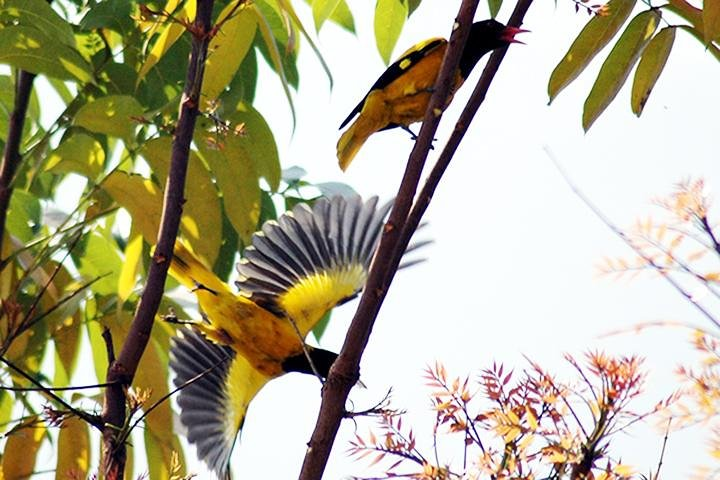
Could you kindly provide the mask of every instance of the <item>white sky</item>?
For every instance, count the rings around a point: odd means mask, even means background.
[[[629,87],[585,135],[580,124],[583,103],[602,60],[596,62],[549,107],[546,92],[548,76],[588,18],[575,13],[571,1],[556,2],[534,2],[523,26],[533,31],[521,37],[528,45],[512,46],[480,112],[436,194],[426,218],[431,223],[424,233],[436,241],[426,252],[429,262],[399,274],[383,307],[362,363],[361,376],[368,389],[352,391],[351,398],[358,410],[372,406],[393,386],[395,407],[407,409],[417,436],[429,440],[433,416],[421,375],[424,367],[440,359],[455,375],[476,374],[496,361],[520,369],[526,366],[523,353],[558,372],[566,371],[561,357],[565,351],[579,355],[590,348],[645,356],[650,370],[649,395],[637,405],[640,410],[669,394],[678,385],[672,371],[688,354],[686,331],[668,330],[598,339],[601,334],[647,321],[670,320],[708,327],[703,319],[663,282],[648,274],[632,281],[598,277],[595,266],[603,256],[628,256],[629,250],[574,196],[543,150],[549,147],[584,192],[621,227],[651,212],[651,198],[669,193],[675,183],[689,176],[704,176],[710,189],[720,184],[720,171],[717,167],[717,111],[720,101],[717,87],[719,64],[685,33],[678,32],[673,54],[640,120],[629,109]],[[371,137],[345,175],[336,165],[337,126],[384,69],[374,44],[371,2],[350,2],[356,17],[357,38],[332,25],[322,29],[318,44],[336,80],[333,92],[307,44],[300,55],[300,89],[295,98],[299,124],[292,135],[289,112],[276,78],[262,72],[256,106],[266,116],[278,140],[283,166],[300,165],[309,172],[311,181],[344,181],[363,194],[387,198],[395,194],[412,144],[402,131],[390,131]],[[253,402],[233,458],[234,473],[240,478],[296,478],[319,406],[320,388],[316,378],[294,374],[271,382]],[[448,34],[460,1],[425,1],[411,18],[398,43],[396,54],[423,38]],[[665,478],[686,478],[690,468],[704,460],[704,443],[697,431],[671,435],[663,468]],[[645,472],[656,467],[663,436],[650,426],[616,438],[620,457]],[[352,422],[344,422],[324,478],[335,479],[366,472],[367,462],[350,460],[345,452],[355,430]],[[356,302],[338,309],[321,345],[338,351]],[[436,145],[441,146],[480,73],[478,67],[444,117]],[[513,3],[507,2],[498,19],[506,21]],[[371,421],[360,422],[359,432],[366,433]],[[483,4],[476,18],[488,16]],[[299,7],[310,25],[308,10]]]

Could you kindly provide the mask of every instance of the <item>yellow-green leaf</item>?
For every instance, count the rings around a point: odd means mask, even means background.
[[[259,177],[251,156],[244,146],[241,138],[232,134],[219,141],[207,136],[199,121],[199,127],[196,131],[195,142],[198,146],[201,154],[210,167],[222,195],[226,213],[233,227],[244,241],[248,242],[252,233],[256,230],[259,219],[261,198],[258,181]]]
[[[96,231],[89,234],[83,257],[80,264],[79,271],[89,280],[100,278],[91,287],[92,291],[101,295],[107,295],[114,294],[117,290],[117,286],[122,263],[118,250],[113,241],[110,240]]]
[[[89,135],[82,133],[75,133],[61,142],[59,146],[48,155],[46,163],[45,170],[56,174],[71,173],[77,173],[86,177],[92,180],[97,178],[103,171],[105,160],[105,153],[99,142]]]
[[[69,417],[63,421],[58,437],[57,452],[58,457],[55,475],[55,480],[66,480],[72,478],[86,478],[89,469],[90,451],[90,438],[89,427],[87,423],[75,417]]]
[[[321,54],[319,49],[304,27],[302,22],[297,15],[291,3],[287,0],[277,0],[285,15],[286,14],[297,28],[308,43],[323,67],[323,69],[327,76],[330,83],[331,90],[333,86],[333,79],[329,67],[326,63],[323,56]]]
[[[66,45],[72,47],[76,46],[72,26],[55,11],[46,0],[2,0],[0,3],[0,17],[4,25],[21,25],[31,27],[46,32],[49,36]]]
[[[720,35],[720,1],[716,0],[704,0],[703,4],[702,16],[705,44],[708,45]]]
[[[185,193],[186,202],[181,220],[181,230],[186,239],[190,241],[196,251],[211,265],[215,262],[222,242],[222,229],[221,204],[216,187],[210,173],[196,152],[191,151],[189,160]],[[169,169],[172,146],[172,138],[165,136],[147,142],[143,147],[141,153],[148,162],[162,184],[165,184]]]
[[[144,109],[134,97],[123,95],[109,95],[98,99],[84,105],[79,109],[73,121],[74,125],[83,127],[91,131],[123,139],[127,143],[132,143],[137,123],[137,118],[142,116]]]
[[[137,82],[139,83],[147,74],[161,59],[185,31],[185,27],[181,24],[173,21],[169,21],[164,17],[160,17],[154,25],[155,29],[160,32],[138,73]],[[172,12],[173,18],[190,22],[195,18],[196,8],[196,1],[183,1],[181,8],[176,9],[181,0],[169,0],[166,5],[163,11],[168,12]]]
[[[232,80],[253,43],[257,27],[257,17],[248,6],[243,6],[238,9],[233,16],[225,21],[218,33],[210,42],[202,89],[202,97],[206,102],[214,100],[219,96]],[[220,14],[218,23],[227,18],[235,6],[235,2],[230,2]]]
[[[50,34],[36,28],[19,25],[0,29],[0,63],[23,69],[36,74],[44,74],[50,77],[87,83],[92,81],[92,71],[89,64],[85,61],[78,51],[54,38]]]
[[[488,0],[488,5],[491,17],[495,19],[502,5],[502,0]]]
[[[578,77],[596,55],[616,34],[629,16],[637,0],[610,0],[607,4],[607,15],[593,17],[586,25],[575,40],[563,58],[555,68],[551,75],[548,86],[548,94],[551,103],[559,93],[563,89]]]
[[[141,234],[136,234],[131,236],[125,248],[124,254],[124,258],[118,282],[118,297],[121,302],[125,302],[130,296],[135,288],[137,271],[141,261],[143,243]]]
[[[680,16],[686,20],[696,28],[703,30],[703,14],[702,10],[692,5],[685,0],[669,0],[668,4],[664,8]]]
[[[632,90],[631,101],[631,107],[633,112],[638,116],[640,116],[650,94],[665,66],[672,48],[675,37],[676,27],[666,27],[659,32],[648,44],[643,53],[635,73]]]
[[[8,434],[7,442],[5,444],[2,457],[2,473],[5,480],[20,480],[30,478],[34,470],[35,462],[37,454],[46,431],[44,424],[36,417],[25,422]]]
[[[399,37],[409,12],[407,0],[377,0],[374,17],[374,29],[377,47],[380,54],[385,64],[389,64],[393,50]]]
[[[594,122],[616,96],[644,49],[656,30],[662,14],[656,10],[650,10],[641,13],[632,19],[603,64],[596,80],[584,104],[583,119],[583,128],[587,131]]]
[[[328,20],[335,10],[340,2],[340,0],[312,0],[312,11],[315,27],[318,32],[326,20]]]
[[[153,182],[139,175],[135,175],[120,171],[115,171],[108,176],[102,184],[103,189],[120,205],[127,210],[132,219],[133,227],[138,230],[149,244],[154,245],[157,240],[157,236],[162,210],[162,192]]]
[[[296,119],[296,115],[294,106],[290,92],[288,81],[285,75],[282,62],[273,33],[267,20],[260,9],[257,4],[252,4],[253,11],[256,15],[258,20],[257,24],[264,42],[270,55],[274,67],[277,72],[290,107],[293,121],[293,125],[295,125]]]

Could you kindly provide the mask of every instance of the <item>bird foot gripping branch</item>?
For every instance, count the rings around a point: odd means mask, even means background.
[[[178,400],[181,421],[187,429],[188,440],[197,446],[198,456],[221,478],[229,478],[229,459],[249,404],[260,389],[269,381],[288,372],[316,374],[325,379],[337,354],[305,345],[303,340],[329,310],[355,296],[362,290],[392,202],[379,206],[377,196],[364,201],[356,197],[319,198],[311,207],[301,203],[275,221],[266,222],[260,232],[255,233],[238,268],[240,278],[236,283],[241,293],[236,293],[220,279],[181,241],[176,244],[170,274],[195,293],[206,321],[196,323],[193,328],[182,328],[172,342],[170,366],[175,373],[174,384],[181,388]],[[418,242],[407,251],[423,246],[425,242]]]
[[[344,128],[357,114],[355,121],[341,136],[337,145],[337,155],[341,169],[345,171],[366,140],[376,132],[399,127],[407,131],[410,124],[421,121],[425,114],[449,42],[443,38],[431,38],[410,48],[379,77],[362,100],[356,106],[342,123],[340,129]],[[516,27],[508,27],[494,20],[486,20],[472,24],[468,40],[463,51],[450,93],[448,103],[482,57],[491,51],[515,43],[523,43],[514,36],[527,31]]]

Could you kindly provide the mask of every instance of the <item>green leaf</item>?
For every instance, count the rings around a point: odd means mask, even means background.
[[[226,215],[242,240],[247,243],[257,227],[260,211],[260,188],[258,182],[259,177],[250,153],[245,148],[241,138],[231,134],[220,140],[208,137],[206,132],[210,124],[199,122],[195,137],[195,142],[208,165],[216,180],[218,188],[222,194]]]
[[[185,31],[185,27],[181,23],[170,21],[166,21],[163,16],[155,25],[160,32],[138,73],[138,81],[141,81],[147,74],[162,58],[173,45],[182,35]],[[187,20],[195,18],[196,5],[196,1],[185,1],[180,9],[173,13],[174,18]],[[169,11],[173,10],[170,4],[178,5],[178,1],[171,1],[164,7]]]
[[[90,8],[79,24],[80,30],[110,29],[124,36],[129,34],[134,27],[134,23],[132,19],[132,3],[125,0],[105,0],[102,2],[97,3]]]
[[[234,15],[223,24],[220,30],[210,43],[202,89],[202,96],[205,101],[211,101],[216,99],[230,83],[249,51],[255,37],[257,26],[257,17],[249,7],[241,7]],[[235,4],[230,2],[221,13],[218,22],[228,16]]]
[[[320,61],[322,67],[330,83],[331,90],[333,86],[333,80],[331,72],[322,55],[319,49],[311,37],[305,29],[303,24],[297,15],[291,3],[286,0],[278,0],[279,3],[283,10],[283,13],[288,16],[308,43],[315,54],[316,58]]]
[[[91,285],[92,291],[100,295],[110,295],[116,293],[120,272],[122,268],[122,262],[119,253],[115,244],[96,230],[88,235],[84,253],[81,259],[79,269],[80,273],[88,279],[93,279],[99,277],[103,277]]]
[[[153,182],[139,175],[135,175],[120,171],[115,171],[106,177],[102,184],[103,189],[120,205],[127,210],[132,219],[133,225],[143,236],[149,244],[154,245],[157,240],[157,236],[162,210],[162,192]]]
[[[188,239],[196,251],[211,265],[215,262],[220,248],[221,241],[222,225],[220,201],[217,190],[210,173],[196,153],[191,150],[188,166],[185,194],[186,202],[184,206],[181,222],[181,230],[186,239]],[[140,152],[146,160],[162,185],[166,184],[172,151],[172,137],[164,136],[149,141],[145,144]]]
[[[412,15],[416,9],[420,6],[422,0],[409,0],[408,3],[409,10],[408,12],[408,16]]]
[[[352,13],[345,0],[340,0],[336,8],[330,17],[330,20],[351,33],[355,33],[355,26],[354,19]]]
[[[496,18],[502,5],[502,0],[488,0],[488,5],[491,18]]]
[[[550,102],[583,71],[600,50],[614,37],[631,13],[637,0],[611,0],[607,3],[608,15],[594,16],[586,25],[575,40],[563,58],[555,68],[551,75],[548,86],[548,91]]]
[[[603,64],[591,91],[586,100],[583,113],[583,127],[586,132],[594,122],[616,96],[644,49],[656,30],[662,14],[656,10],[651,10],[640,13],[632,19]]]
[[[377,47],[380,54],[385,64],[389,64],[393,50],[399,37],[409,12],[407,0],[377,0],[374,18],[374,29]]]
[[[675,39],[676,27],[666,27],[659,32],[648,44],[643,53],[635,73],[632,90],[631,101],[632,111],[638,116],[640,116],[650,94],[665,66],[672,48]]]
[[[118,282],[118,288],[117,292],[120,302],[123,303],[131,296],[136,284],[136,276],[142,259],[143,245],[143,238],[141,234],[131,235],[128,242],[124,250],[124,258]]]
[[[21,241],[26,243],[32,240],[35,234],[35,230],[40,223],[40,216],[41,212],[39,200],[36,196],[23,190],[15,189],[11,197],[9,209],[6,222],[7,230]]]
[[[325,332],[331,318],[332,310],[328,310],[323,316],[316,324],[312,330],[314,337],[318,340],[320,340]]]
[[[334,12],[341,0],[312,0],[312,10],[313,18],[316,30],[319,32],[325,21],[329,19]]]
[[[55,480],[65,480],[71,478],[86,478],[89,469],[90,453],[90,438],[89,425],[84,421],[78,418],[70,416],[62,422],[58,436],[57,451],[58,460],[55,475]]]
[[[84,133],[76,133],[63,139],[59,146],[48,155],[46,163],[45,170],[56,174],[77,173],[91,180],[95,180],[103,171],[105,160],[105,153],[100,143],[91,136]]]
[[[703,3],[702,19],[705,44],[708,45],[720,35],[720,1],[716,0],[704,0]]]
[[[76,50],[43,31],[31,27],[19,26],[12,26],[0,30],[0,63],[6,64],[38,74],[44,74],[50,77],[87,83],[92,81],[92,71],[90,66]]]
[[[688,21],[693,26],[701,30],[703,29],[703,11],[687,2],[686,0],[669,0],[668,4],[662,7],[678,15]]]
[[[127,143],[132,144],[137,124],[135,117],[141,117],[144,112],[143,108],[134,97],[121,95],[109,95],[83,105],[78,111],[73,120],[73,124],[87,129],[93,132],[100,133],[123,139]]]
[[[72,47],[76,47],[72,26],[54,11],[46,0],[0,0],[0,24],[4,26],[15,26],[19,25],[33,28],[44,32],[56,42],[60,42],[65,45]]]
[[[245,124],[244,133],[235,139],[241,147],[243,147],[250,156],[253,162],[258,175],[266,180],[270,188],[273,192],[277,191],[281,177],[281,167],[276,143],[272,131],[262,115],[249,104],[242,102],[235,106],[235,112],[228,117],[233,124]]]
[[[296,115],[294,106],[288,84],[288,80],[284,72],[283,62],[282,62],[275,38],[266,17],[260,9],[258,4],[253,4],[253,10],[256,14],[258,19],[258,26],[265,45],[272,61],[271,63],[274,67],[280,78],[282,86],[290,107],[294,126],[296,122]]]

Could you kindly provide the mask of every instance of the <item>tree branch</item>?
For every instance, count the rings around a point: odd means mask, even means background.
[[[146,285],[128,334],[116,361],[109,365],[107,380],[112,386],[106,389],[102,415],[105,425],[103,436],[103,471],[106,479],[119,480],[123,478],[126,458],[126,450],[121,431],[126,422],[126,405],[125,390],[132,382],[142,355],[148,343],[156,314],[161,300],[178,230],[184,202],[184,191],[190,146],[197,116],[204,70],[211,29],[211,19],[214,0],[197,0],[197,14],[190,31],[192,35],[192,47],[178,121],[173,142],[169,173],[165,188],[163,210],[156,248],[150,266]]]
[[[321,479],[341,421],[345,414],[345,403],[350,390],[359,378],[359,363],[381,305],[399,264],[399,256],[394,253],[405,249],[399,242],[432,141],[450,92],[450,86],[469,32],[479,0],[463,0],[459,10],[449,43],[417,140],[411,153],[397,196],[369,274],[367,283],[339,356],[332,366],[323,388],[321,406],[314,432],[310,440],[300,475],[300,480]]]
[[[14,104],[14,108],[9,121],[8,134],[0,169],[0,260],[2,259],[3,241],[8,210],[13,188],[14,177],[22,158],[20,149],[27,110],[35,74],[20,69],[17,75]]]
[[[491,84],[507,51],[508,47],[496,50],[492,53],[467,104],[462,112],[448,141],[428,176],[415,204],[410,213],[407,222],[404,226],[398,248],[395,252],[398,262],[420,222],[431,200],[436,188],[439,183],[480,106],[484,101]],[[517,27],[522,25],[523,19],[533,0],[519,0],[507,25]]]

